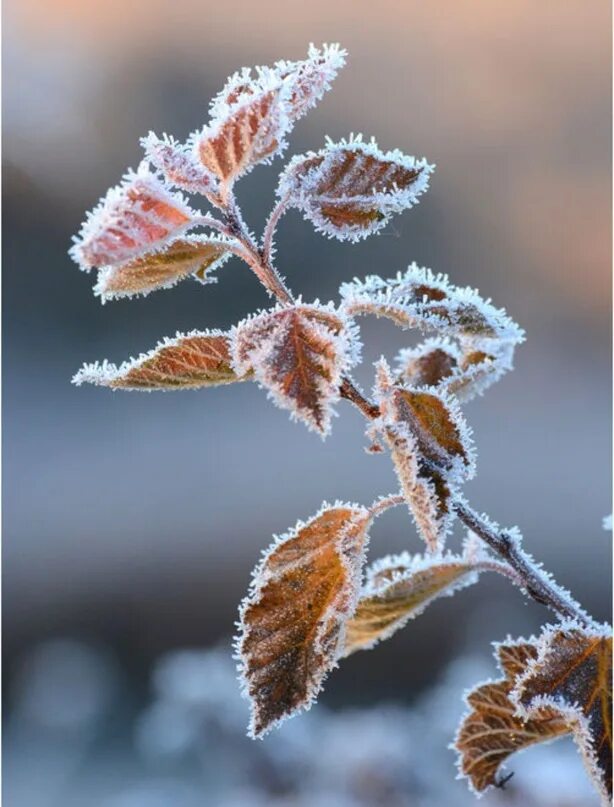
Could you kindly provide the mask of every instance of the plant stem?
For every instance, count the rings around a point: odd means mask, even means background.
[[[286,305],[291,305],[294,301],[293,296],[268,258],[263,255],[248,230],[242,218],[235,199],[232,195],[223,211],[227,225],[235,238],[242,243],[249,255],[248,264],[268,292],[280,302]]]
[[[495,528],[465,503],[457,500],[452,506],[461,521],[475,534],[491,547],[516,573],[525,591],[536,601],[548,607],[562,617],[574,619],[584,624],[591,624],[593,621],[583,609],[564,591],[541,571],[519,545],[517,540],[507,531]]]
[[[583,624],[592,624],[593,620],[572,597],[541,571],[506,530],[497,530],[465,503],[457,500],[452,506],[460,520],[501,558],[503,562],[485,562],[484,568],[503,574],[524,590],[535,601],[548,607],[562,617],[574,619]],[[208,226],[215,226],[240,243],[245,251],[243,257],[269,293],[284,305],[292,305],[294,298],[272,263],[272,240],[277,222],[285,210],[285,200],[280,201],[269,218],[263,239],[263,249],[259,249],[242,218],[234,197],[231,195],[226,206],[221,208],[225,221],[218,227],[215,219],[208,222]],[[339,389],[340,396],[352,403],[368,420],[376,420],[381,414],[378,405],[370,400],[360,391],[351,377],[345,375]],[[373,506],[378,512],[399,503],[398,496],[392,496]]]

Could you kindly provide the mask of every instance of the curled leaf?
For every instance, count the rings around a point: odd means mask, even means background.
[[[232,342],[233,365],[239,374],[253,371],[258,382],[267,389],[276,403],[283,408],[289,409],[292,415],[323,435],[329,432],[334,403],[338,400],[342,373],[357,361],[358,347],[352,327],[336,314],[332,306],[304,305],[300,303],[290,307],[279,307],[243,321],[233,329]]]
[[[415,348],[405,348],[397,355],[397,373],[401,381],[413,387],[438,387],[453,375],[459,363],[459,351],[452,343],[446,340],[433,339],[425,342]]]
[[[158,289],[170,288],[180,281],[191,275],[203,283],[216,282],[210,275],[232,255],[227,242],[222,239],[202,236],[184,236],[174,240],[161,249],[115,267],[105,267],[100,270],[94,292],[104,301],[140,294],[144,295]]]
[[[240,635],[236,642],[244,688],[251,702],[250,736],[260,736],[301,708],[308,708],[316,698],[326,676],[335,665],[343,647],[345,623],[353,613],[358,595],[367,533],[371,518],[369,510],[358,506],[338,503],[333,506],[324,505],[318,514],[306,523],[299,522],[294,530],[274,543],[254,572],[251,590],[240,611]]]
[[[288,204],[301,210],[307,219],[323,234],[343,240],[357,241],[383,228],[393,214],[412,207],[427,189],[430,175],[435,168],[424,161],[403,155],[399,150],[383,153],[374,141],[366,143],[358,137],[341,143],[328,142],[325,148],[317,153],[310,153],[293,158],[280,177],[278,196],[288,199]]]
[[[588,773],[601,794],[605,804],[609,804],[612,796],[612,636],[610,626],[589,628],[571,622],[547,627],[542,634],[536,656],[516,682],[512,698],[522,716],[529,720],[548,709],[563,719],[571,730],[582,755]]]
[[[462,346],[458,347],[447,339],[429,339],[416,347],[401,349],[396,360],[398,378],[402,382],[415,387],[430,386],[436,387],[439,391],[453,395],[457,400],[464,403],[481,394],[512,367],[513,345],[506,342],[498,343],[494,342],[488,352],[474,349],[469,339],[461,340]]]
[[[547,707],[540,709],[533,718],[526,720],[518,715],[516,706],[510,697],[516,679],[537,656],[537,648],[533,642],[509,642],[497,646],[499,665],[505,678],[478,686],[465,696],[470,710],[462,720],[454,744],[459,756],[458,762],[461,775],[469,779],[474,790],[479,793],[497,784],[497,775],[500,768],[511,755],[532,745],[550,741],[569,733],[569,728],[564,719],[552,709]]]
[[[492,348],[493,342],[505,342],[515,345],[523,341],[524,333],[507,315],[504,310],[495,308],[488,300],[484,301],[474,289],[453,287],[445,275],[436,275],[428,269],[412,264],[407,271],[387,280],[374,275],[342,285],[340,289],[344,308],[349,315],[373,315],[390,319],[401,327],[434,330],[445,336],[460,337],[471,342],[472,350]]]
[[[71,256],[83,269],[88,270],[96,266],[115,266],[155,250],[187,229],[196,215],[189,207],[181,195],[172,192],[158,176],[152,173],[144,161],[135,172],[128,172],[121,185],[111,189],[96,208],[90,212],[70,252]]]
[[[150,352],[142,355],[137,359],[125,362],[118,367],[107,362],[86,365],[74,376],[73,381],[77,386],[86,383],[118,389],[145,390],[164,390],[209,387],[245,380],[249,375],[238,375],[231,366],[229,341],[228,334],[218,331],[205,332],[193,331],[187,334],[179,334],[173,339],[166,339]]]
[[[474,450],[469,431],[456,402],[433,388],[423,389],[406,388],[396,384],[386,363],[382,360],[377,365],[376,395],[381,411],[380,430],[389,448],[402,491],[417,527],[430,552],[435,553],[442,548],[453,521],[452,499],[461,483],[472,476],[475,470]]]
[[[433,601],[442,596],[451,596],[459,590],[476,582],[480,569],[480,560],[464,556],[449,555],[438,557],[404,554],[395,556],[389,556],[378,561],[367,571],[367,579],[355,612],[347,626],[345,649],[346,656],[358,650],[368,649],[397,632],[410,620],[421,614]]]
[[[193,147],[181,144],[166,135],[160,139],[151,131],[141,142],[148,160],[163,174],[168,182],[189,193],[206,195],[217,192],[217,182],[215,176],[202,165],[194,151]]]

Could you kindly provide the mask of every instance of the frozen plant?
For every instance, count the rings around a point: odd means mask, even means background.
[[[276,202],[260,239],[245,224],[234,193],[235,183],[255,166],[283,154],[292,125],[320,100],[345,61],[345,52],[335,45],[309,49],[306,60],[237,71],[211,104],[210,122],[183,143],[151,133],[142,141],[146,159],[90,213],[70,253],[84,270],[99,269],[95,292],[104,301],[165,289],[189,277],[206,284],[230,257],[237,256],[254,272],[275,304],[247,317],[227,331],[194,331],[164,340],[148,353],[117,366],[107,362],[85,365],[73,379],[118,389],[182,389],[256,380],[274,402],[325,438],[336,404],[345,399],[366,417],[369,452],[389,452],[401,490],[367,505],[333,502],[274,541],[255,570],[250,591],[241,608],[236,649],[243,689],[251,704],[250,735],[258,737],[315,700],[328,673],[346,656],[386,639],[435,600],[473,583],[487,570],[505,575],[528,596],[550,608],[557,620],[537,637],[507,640],[496,647],[502,678],[476,687],[466,696],[469,709],[456,736],[460,772],[477,792],[501,784],[500,767],[513,752],[569,734],[576,740],[590,776],[605,802],[611,794],[611,629],[597,623],[525,552],[518,529],[504,529],[469,506],[462,493],[464,483],[476,473],[475,449],[461,406],[511,370],[514,350],[525,334],[507,315],[472,289],[454,287],[445,276],[415,265],[387,280],[377,276],[342,284],[338,302],[305,301],[292,293],[274,265],[276,227],[285,211],[296,207],[324,236],[355,242],[381,231],[393,216],[415,205],[427,190],[434,167],[425,160],[381,148],[357,135],[292,158],[280,174]],[[385,317],[401,327],[434,334],[420,346],[376,363],[372,396],[364,395],[351,376],[361,357],[358,319],[363,316]],[[424,553],[381,558],[365,570],[368,533],[379,513],[405,503],[424,542]],[[469,529],[462,552],[445,551],[446,538],[457,518]],[[206,199],[214,212],[202,214],[179,191]]]

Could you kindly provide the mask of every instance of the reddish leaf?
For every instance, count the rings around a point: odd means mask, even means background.
[[[184,236],[171,242],[163,249],[118,266],[106,268],[100,270],[95,292],[103,301],[140,294],[146,294],[154,290],[172,287],[181,280],[192,275],[204,283],[215,282],[210,275],[232,255],[225,241],[202,236]]]
[[[245,320],[234,329],[232,354],[235,368],[240,373],[253,371],[257,380],[268,390],[276,403],[283,408],[290,410],[294,418],[300,419],[310,427],[324,435],[329,431],[333,405],[338,399],[342,373],[354,363],[356,350],[354,335],[343,320],[330,308],[298,304],[294,306],[274,309]]]
[[[203,165],[220,180],[222,196],[226,195],[236,179],[247,172],[258,163],[270,159],[285,147],[284,137],[289,125],[283,102],[283,89],[278,83],[271,88],[265,89],[245,99],[241,98],[236,104],[218,112],[218,114],[195,141],[198,154]]]
[[[117,367],[105,361],[101,364],[86,365],[75,375],[73,382],[78,385],[87,383],[119,389],[146,390],[164,390],[209,387],[244,380],[249,375],[237,375],[231,367],[228,335],[220,331],[206,332],[193,331],[187,334],[179,334],[173,339],[167,339],[150,352]]]
[[[382,229],[393,214],[413,206],[421,194],[427,190],[429,177],[434,169],[425,161],[405,156],[398,151],[382,153],[374,142],[364,143],[359,137],[348,142],[330,143],[320,152],[295,157],[289,164],[280,179],[277,195],[288,198],[289,205],[299,208],[318,230],[329,236],[356,241]]]
[[[189,227],[195,214],[180,195],[172,193],[165,184],[142,163],[137,172],[127,174],[122,184],[110,190],[98,206],[89,214],[71,251],[71,256],[84,269],[88,270],[95,266],[115,266],[154,250]]]
[[[455,742],[455,747],[459,754],[459,767],[462,775],[469,779],[475,791],[480,792],[496,784],[498,771],[511,754],[538,743],[547,742],[569,733],[569,725],[551,708],[542,708],[532,719],[526,720],[518,716],[516,706],[510,697],[517,676],[523,673],[538,655],[534,644],[522,642],[516,643],[509,642],[498,646],[499,665],[505,677],[500,680],[480,685],[465,697],[470,710],[461,723]]]
[[[610,804],[612,793],[612,637],[610,628],[584,628],[572,622],[546,628],[541,638],[537,657],[517,681],[512,697],[524,717],[531,719],[546,707],[561,717],[571,729],[582,754],[588,772],[602,796],[605,804]]]
[[[334,507],[324,505],[320,512],[305,524],[300,522],[292,532],[276,541],[254,572],[251,592],[241,608],[240,621],[241,634],[237,642],[245,689],[251,701],[250,735],[259,736],[301,708],[310,706],[317,695],[327,674],[335,665],[343,647],[345,623],[353,612],[358,594],[370,513],[365,508],[337,503]]]

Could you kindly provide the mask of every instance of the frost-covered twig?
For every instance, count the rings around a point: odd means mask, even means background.
[[[453,506],[458,516],[469,529],[478,536],[514,570],[524,589],[534,600],[548,607],[561,617],[577,620],[580,624],[591,625],[595,622],[571,596],[568,592],[562,589],[525,553],[520,544],[519,536],[510,532],[496,528],[484,517],[479,515],[463,501],[457,500]]]

